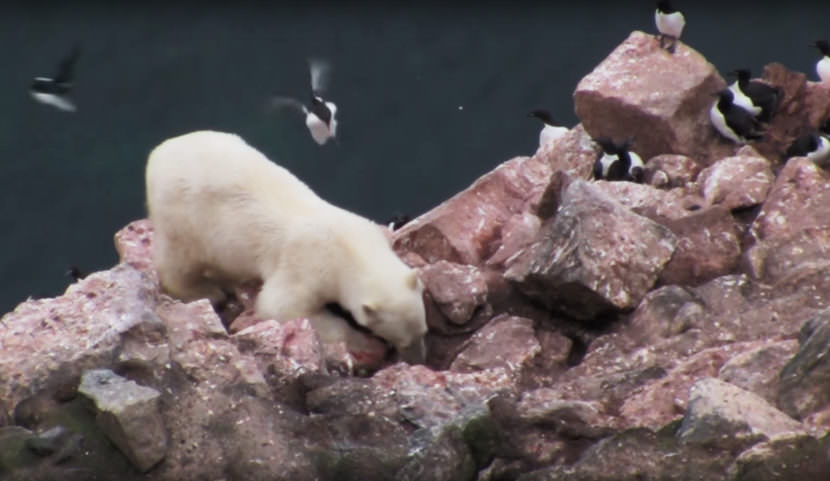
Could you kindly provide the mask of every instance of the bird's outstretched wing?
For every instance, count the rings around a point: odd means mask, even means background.
[[[311,84],[312,91],[315,95],[319,95],[328,89],[328,83],[331,70],[331,66],[327,61],[320,59],[309,59],[309,64]]]
[[[64,84],[70,84],[73,79],[74,66],[80,54],[80,46],[76,44],[66,57],[64,57],[59,65],[58,69],[53,80],[57,83]]]
[[[296,110],[303,114],[307,114],[307,108],[299,101],[293,98],[281,96],[271,96],[266,103],[266,110],[271,111],[278,110],[287,108]]]

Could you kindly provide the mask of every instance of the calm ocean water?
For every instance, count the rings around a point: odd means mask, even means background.
[[[63,274],[72,263],[86,272],[108,268],[117,261],[111,237],[121,226],[144,216],[143,169],[148,151],[165,138],[197,129],[210,128],[235,132],[311,185],[323,198],[381,222],[398,212],[416,215],[431,208],[503,161],[535,151],[540,126],[524,115],[533,108],[546,107],[562,124],[576,124],[571,95],[577,83],[634,29],[654,32],[652,2],[580,3],[563,9],[554,2],[455,7],[428,6],[396,8],[366,2],[342,8],[329,3],[316,8],[187,6],[163,7],[154,2],[126,7],[69,2],[23,7],[0,6],[0,171],[4,180],[0,195],[0,223],[4,228],[0,253],[0,312],[6,312],[26,298],[60,295],[69,281]],[[675,1],[688,17],[684,40],[724,72],[746,66],[759,74],[764,64],[776,60],[815,79],[814,65],[819,53],[808,44],[830,36],[829,3],[708,3]],[[290,112],[267,114],[263,102],[273,92],[305,99],[308,93],[306,59],[311,56],[328,58],[334,66],[329,97],[340,107],[339,145],[316,146],[300,118]],[[80,110],[71,115],[33,102],[26,91],[34,75],[51,75],[59,60],[78,41],[84,50],[77,66],[75,98]]]

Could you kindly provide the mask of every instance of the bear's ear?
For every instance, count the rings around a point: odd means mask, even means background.
[[[415,290],[418,286],[418,277],[416,272],[413,268],[408,274],[406,280],[406,284],[410,289]]]

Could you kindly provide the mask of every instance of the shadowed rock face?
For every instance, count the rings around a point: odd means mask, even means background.
[[[635,31],[575,88],[574,100],[581,123],[531,156],[510,159],[460,193],[388,235],[400,257],[417,269],[425,286],[428,356],[425,365],[397,364],[378,341],[357,330],[337,344],[323,344],[307,319],[261,320],[252,312],[259,286],[256,280],[237,288],[236,305],[217,314],[207,300],[184,304],[161,294],[151,260],[152,227],[147,220],[134,221],[115,235],[120,264],[76,281],[59,298],[27,300],[0,320],[0,478],[17,480],[76,479],[241,480],[526,480],[620,479],[717,480],[830,479],[827,445],[830,431],[830,340],[830,175],[804,158],[780,159],[781,146],[830,115],[828,89],[778,65],[767,66],[763,79],[785,91],[783,100],[762,141],[742,147],[721,139],[709,125],[708,109],[723,79],[702,56],[681,43],[673,56],[658,48],[656,38]],[[644,184],[592,180],[592,168],[600,149],[590,138],[602,135],[632,141],[646,163]],[[113,372],[106,386],[125,396],[119,407],[92,401],[88,381],[99,369]]]

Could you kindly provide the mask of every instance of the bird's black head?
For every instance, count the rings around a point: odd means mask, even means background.
[[[541,109],[537,109],[532,111],[528,114],[528,117],[534,117],[540,120],[544,123],[548,125],[553,125],[554,123],[553,119],[549,111]]]
[[[593,140],[600,145],[604,152],[610,154],[617,154],[620,150],[615,142],[610,138],[602,136]]]
[[[748,82],[751,78],[751,70],[747,68],[739,68],[729,73],[729,75],[735,77],[738,81],[741,86]]]
[[[830,43],[826,40],[817,40],[813,45],[825,56],[830,56]]]
[[[672,6],[670,1],[666,0],[661,0],[657,2],[657,8],[660,12],[664,13],[669,14],[676,12],[677,10]]]
[[[729,88],[725,88],[717,92],[713,95],[718,97],[718,106],[725,106],[732,103],[734,99],[734,96],[732,92]]]

